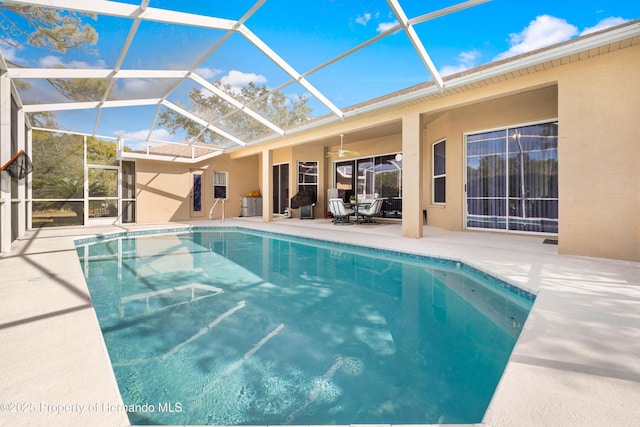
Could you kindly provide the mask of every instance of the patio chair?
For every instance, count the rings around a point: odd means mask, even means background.
[[[350,215],[354,215],[354,210],[346,208],[342,199],[337,198],[335,199],[329,199],[329,208],[333,216],[333,221],[334,225],[341,224],[350,224]]]
[[[358,211],[358,215],[362,217],[361,223],[368,224],[376,224],[375,217],[379,215],[383,204],[384,199],[374,199],[369,206],[365,208]]]

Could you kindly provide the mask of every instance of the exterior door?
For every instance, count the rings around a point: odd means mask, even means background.
[[[289,205],[289,164],[286,163],[273,166],[273,213],[278,214],[283,214]]]
[[[91,225],[119,223],[120,211],[119,205],[120,195],[120,168],[116,166],[87,166],[85,169],[85,178],[87,185],[85,190],[87,195],[85,199],[85,224]]]
[[[558,122],[550,122],[467,135],[466,148],[466,197],[467,203],[466,228],[557,234],[558,230]]]
[[[204,194],[203,190],[204,184],[203,175],[203,171],[199,170],[191,172],[191,180],[192,188],[190,194],[190,217],[200,217],[204,216],[204,200],[203,196]]]

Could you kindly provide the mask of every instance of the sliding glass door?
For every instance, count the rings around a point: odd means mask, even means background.
[[[557,145],[558,141],[557,122],[545,123],[467,135],[466,142],[466,158],[467,166],[466,179],[467,213],[466,224],[467,228],[552,233],[558,233],[558,164]]]
[[[395,218],[402,218],[402,157],[400,153],[335,162],[335,175],[334,179],[335,185],[341,198],[346,201],[352,196],[362,199],[384,198],[381,216]]]
[[[273,165],[272,173],[273,185],[273,213],[278,214],[284,214],[286,208],[289,207],[289,163],[282,163],[284,164]]]

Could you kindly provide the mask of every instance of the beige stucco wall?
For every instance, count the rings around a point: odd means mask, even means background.
[[[229,200],[226,216],[240,215],[240,197],[258,186],[264,189],[271,173],[262,169],[276,163],[290,163],[290,197],[297,192],[297,161],[318,160],[320,167],[319,201],[315,209],[316,218],[324,216],[326,189],[332,186],[334,159],[325,157],[325,151],[338,149],[336,136],[395,121],[410,121],[421,127],[420,138],[403,138],[402,134],[362,140],[351,144],[347,148],[361,152],[359,156],[377,155],[409,150],[420,155],[405,176],[406,196],[421,201],[415,206],[409,203],[405,215],[411,223],[402,223],[405,236],[418,237],[422,209],[428,209],[428,224],[451,230],[462,230],[464,226],[464,134],[468,133],[555,119],[559,120],[559,252],[620,259],[640,260],[640,147],[636,142],[640,129],[640,46],[632,46],[578,62],[558,61],[551,67],[539,67],[536,72],[506,79],[493,79],[490,84],[434,98],[430,101],[402,108],[370,113],[291,135],[263,146],[255,146],[213,159],[198,167],[205,169],[205,210],[207,215],[211,202],[211,169],[229,171]],[[154,222],[189,219],[190,166],[144,161],[138,161],[138,222]],[[445,207],[431,204],[431,145],[442,139],[447,139],[447,201]],[[262,161],[268,151],[270,160],[267,164]]]
[[[424,206],[428,214],[428,224],[451,230],[460,230],[464,228],[465,201],[464,185],[465,151],[464,146],[465,134],[469,133],[556,119],[557,115],[557,90],[554,85],[529,91],[507,94],[502,97],[450,110],[430,116],[426,123],[424,135],[424,191]],[[446,205],[436,205],[432,204],[432,144],[446,139]]]
[[[559,78],[559,104],[560,134],[559,153],[560,227],[559,250],[564,253],[633,260],[640,261],[640,144],[638,138],[640,132],[640,46],[635,46],[564,67]]]
[[[302,145],[298,146],[293,146],[272,150],[272,160],[271,165],[286,164],[289,166],[289,200],[298,193],[298,176],[297,172],[298,162],[317,161],[319,170],[318,183],[318,200],[314,209],[314,217],[318,218],[324,216],[324,210],[325,196],[323,196],[324,168],[323,169],[324,159],[324,147],[317,145]],[[294,208],[291,212],[291,218],[299,218],[299,211]],[[271,178],[272,175],[270,171],[267,177]],[[264,177],[260,184],[264,186]]]
[[[427,224],[451,230],[459,230],[462,225],[460,218],[462,213],[460,203],[456,203],[455,197],[460,197],[460,189],[455,187],[456,174],[460,174],[462,170],[459,159],[454,153],[460,151],[461,143],[456,142],[456,138],[450,133],[451,113],[448,111],[430,116],[425,122],[425,129],[423,133],[423,207],[427,212]],[[433,166],[433,144],[446,140],[446,158],[445,162],[446,172],[446,204],[433,204],[432,172]]]
[[[318,162],[318,197],[317,202],[314,208],[314,218],[320,218],[324,217],[327,204],[326,199],[326,188],[323,184],[325,181],[324,155],[324,147],[320,146],[311,145],[294,147],[292,151],[292,174],[290,175],[291,181],[291,198],[298,192],[297,184],[298,179],[297,168],[298,162],[314,161]],[[295,218],[295,213],[292,214]]]
[[[189,205],[190,179],[189,168],[184,165],[166,162],[162,163],[138,160],[136,164],[136,219],[138,223],[153,223],[185,219],[189,218]]]
[[[208,218],[209,212],[213,203],[213,171],[228,172],[228,196],[225,206],[225,213],[227,217],[239,216],[241,212],[241,197],[260,188],[258,155],[232,161],[228,155],[221,155],[208,161],[193,165],[142,160],[136,162],[137,223],[154,223],[187,220],[197,218]],[[202,211],[198,214],[191,213],[191,200],[190,195],[192,184],[192,175],[193,171],[203,171],[203,193]],[[216,208],[213,218],[221,218],[220,208]]]
[[[337,161],[347,160],[351,158],[367,157],[367,156],[391,154],[401,152],[402,148],[402,138],[400,134],[394,135],[368,139],[349,144],[348,149],[355,151],[360,154],[353,156],[348,156],[344,158],[338,158],[334,156],[326,158],[328,166]],[[336,151],[340,146],[338,145],[328,147],[328,151]],[[329,178],[331,183],[332,176],[330,176]]]
[[[640,46],[634,46],[539,72],[534,75],[493,85],[493,93],[502,95],[488,101],[479,100],[458,109],[451,100],[435,102],[450,102],[450,107],[434,113],[429,112],[429,105],[424,106],[427,117],[424,138],[424,199],[429,217],[429,224],[452,230],[464,228],[464,173],[463,133],[557,118],[559,122],[559,253],[640,261],[640,145],[636,142],[640,130],[640,64]],[[444,207],[431,205],[431,144],[447,138],[447,203]],[[528,84],[539,89],[518,93],[526,88]]]

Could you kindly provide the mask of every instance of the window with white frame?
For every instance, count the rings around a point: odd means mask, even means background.
[[[227,199],[227,180],[228,172],[222,172],[214,171],[214,199]]]
[[[432,145],[432,171],[433,175],[432,184],[432,200],[433,204],[446,204],[446,140],[442,140]]]
[[[317,188],[318,184],[318,161],[298,161],[298,192],[302,192],[311,193],[317,197],[318,192]]]

